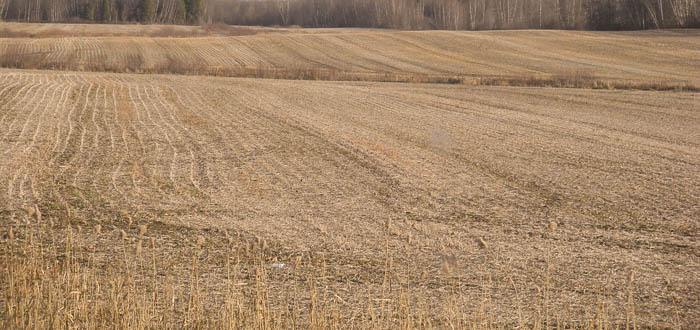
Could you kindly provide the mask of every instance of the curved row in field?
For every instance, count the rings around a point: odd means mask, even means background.
[[[561,31],[499,31],[477,32],[341,30],[288,30],[284,32],[232,37],[175,38],[127,37],[15,39],[0,39],[0,56],[8,58],[19,56],[24,61],[38,63],[26,67],[81,70],[136,71],[163,67],[164,72],[198,68],[204,71],[251,69],[303,70],[311,69],[349,72],[358,74],[383,73],[431,75],[490,76],[512,76],[567,75],[582,73],[604,79],[618,79],[642,82],[688,82],[694,84],[700,83],[700,36],[697,31],[599,32]]]
[[[694,321],[697,260],[698,177],[700,173],[700,119],[696,94],[506,88],[396,84],[310,82],[139,75],[1,71],[0,76],[0,219],[3,224],[22,218],[18,210],[38,202],[45,217],[102,224],[104,228],[125,226],[127,216],[138,223],[162,223],[211,230],[239,229],[279,243],[294,254],[323,249],[341,277],[358,275],[342,262],[370,258],[365,270],[379,272],[389,250],[397,268],[420,269],[428,279],[412,284],[412,290],[437,302],[448,284],[437,280],[444,259],[454,260],[457,270],[449,275],[460,285],[448,288],[466,301],[478,301],[483,294],[483,277],[503,286],[493,298],[502,317],[518,314],[514,306],[528,306],[539,297],[534,283],[541,283],[545,249],[551,252],[552,280],[558,290],[549,303],[554,311],[566,308],[585,319],[587,306],[594,306],[600,290],[606,290],[615,321],[624,322],[628,273],[635,270],[635,296],[675,300],[674,308]],[[655,299],[637,301],[639,324],[650,324],[676,315]],[[381,276],[340,283],[381,285]],[[482,237],[490,246],[489,252],[480,252],[474,240]],[[363,299],[352,291],[340,294],[348,301]],[[549,229],[551,221],[559,225],[554,233]]]

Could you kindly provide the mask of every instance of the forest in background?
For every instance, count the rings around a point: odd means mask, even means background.
[[[322,27],[352,27],[375,28],[473,30],[506,29],[563,29],[616,30],[680,28],[700,28],[700,0],[0,0],[0,19],[7,21],[34,22],[70,22],[176,24],[224,23],[236,25]]]

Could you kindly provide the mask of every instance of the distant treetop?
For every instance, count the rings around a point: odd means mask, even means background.
[[[0,0],[0,19],[8,21],[60,22],[90,21],[111,23],[132,22],[167,24],[200,24],[206,22],[220,22],[237,25],[326,27],[349,27],[415,29],[477,30],[492,29],[580,29],[603,30],[684,28],[700,28],[700,0],[341,0],[88,0]]]

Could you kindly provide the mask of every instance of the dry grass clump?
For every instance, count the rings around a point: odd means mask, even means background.
[[[401,280],[389,254],[385,263],[384,277],[379,296],[371,295],[359,306],[353,306],[337,295],[328,291],[328,270],[325,254],[312,254],[308,257],[297,256],[287,264],[278,262],[266,240],[258,238],[252,241],[237,238],[235,245],[231,236],[196,235],[195,245],[183,251],[193,260],[179,277],[162,268],[168,257],[151,236],[149,246],[144,246],[141,239],[128,241],[125,231],[120,229],[120,241],[112,242],[98,230],[93,233],[76,232],[70,226],[60,229],[37,225],[21,227],[16,235],[11,226],[1,250],[3,257],[0,261],[0,300],[2,304],[0,328],[100,328],[107,324],[117,328],[206,328],[229,329],[254,328],[297,328],[320,329],[348,327],[372,329],[499,328],[494,314],[482,300],[482,307],[470,313],[449,292],[445,295],[444,309],[436,314],[428,309],[412,291],[409,281]],[[543,306],[536,314],[508,326],[536,328],[547,326],[548,318],[540,316],[552,313]],[[273,272],[286,272],[295,279],[292,286],[286,288],[272,287]],[[202,275],[223,267],[225,281],[206,288]],[[560,320],[556,326],[595,328],[608,328],[603,319],[589,324],[578,324]],[[102,255],[94,246],[95,241],[113,247],[112,255]],[[218,254],[223,260],[211,265],[205,261]],[[455,268],[453,257],[445,259],[450,269]],[[634,314],[630,309],[627,324],[634,324]],[[448,269],[443,280],[451,281]],[[208,240],[207,250],[195,247],[203,247]],[[628,299],[633,304],[631,292]],[[392,228],[387,220],[386,227]]]
[[[49,38],[66,37],[71,35],[60,29],[48,29],[40,31],[35,32],[31,32],[14,29],[7,27],[2,27],[0,30],[0,38]]]
[[[50,69],[45,67],[46,60],[45,57],[46,54],[38,53],[26,54],[18,52],[14,52],[8,49],[0,58],[0,67],[6,68],[29,69]]]
[[[207,69],[204,64],[200,61],[189,61],[185,59],[169,54],[167,54],[165,62],[152,68],[146,69],[146,71],[151,71],[154,73],[169,74],[192,75],[206,75]]]
[[[206,239],[202,235],[198,235],[196,241],[196,245],[198,246],[202,246],[206,243]]]
[[[214,23],[212,24],[204,24],[201,26],[203,30],[210,34],[214,35],[229,36],[238,36],[255,35],[262,30],[247,27],[237,26],[232,26],[227,24],[221,23]]]
[[[139,225],[138,228],[138,235],[139,237],[143,237],[146,234],[147,230],[147,226],[145,225]]]
[[[190,27],[189,29],[185,29],[180,26],[173,26],[167,25],[154,30],[147,30],[137,35],[141,37],[168,38],[191,38],[211,36],[241,36],[254,35],[260,32],[262,30],[247,27],[233,26],[222,23],[216,23],[214,24],[204,24],[198,28]],[[125,35],[134,35],[132,34],[122,33]]]
[[[150,31],[146,32],[138,36],[161,38],[179,38],[196,37],[200,37],[206,35],[204,31],[198,30],[188,30],[176,29],[172,26],[164,26],[154,31]]]
[[[488,245],[484,239],[480,237],[480,238],[477,239],[477,242],[479,246],[482,250],[488,250]]]
[[[499,77],[500,76],[477,78],[473,80],[473,84],[487,86],[533,87],[568,88],[622,90],[670,91],[683,92],[700,92],[700,87],[691,84],[687,82],[664,81],[650,82],[642,82],[624,81],[600,79],[590,70],[577,70],[570,72],[547,76],[533,76]]]
[[[42,214],[40,210],[38,205],[35,204],[34,207],[34,215],[37,223],[40,223],[42,218]]]

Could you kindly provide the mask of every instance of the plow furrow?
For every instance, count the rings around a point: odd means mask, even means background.
[[[91,220],[106,229],[124,229],[133,244],[137,225],[149,224],[148,234],[182,231],[230,232],[265,238],[296,256],[323,251],[330,266],[343,256],[365,256],[363,267],[380,269],[389,255],[395,263],[437,273],[445,257],[467,266],[455,282],[472,283],[491,272],[503,280],[510,276],[523,282],[542,280],[530,273],[534,263],[545,268],[542,253],[555,241],[560,264],[574,257],[585,261],[568,267],[570,281],[605,281],[607,275],[596,272],[622,254],[630,260],[676,258],[679,268],[691,274],[694,266],[697,207],[700,203],[696,177],[700,174],[697,98],[683,93],[663,92],[568,90],[354,82],[298,81],[134,74],[29,72],[16,70],[0,73],[0,215],[14,220],[27,206],[40,205],[47,218],[67,220],[73,225]],[[556,306],[597,296],[572,284],[560,283]],[[298,52],[298,56],[333,64],[346,56],[317,48]],[[653,278],[640,277],[635,284],[640,296],[656,293],[657,270],[646,269]],[[691,302],[693,297],[670,291],[659,295]],[[671,247],[648,247],[647,241],[682,242]],[[508,262],[514,264],[507,273],[487,262]],[[219,55],[214,47],[196,55],[204,58]],[[189,249],[195,243],[178,235],[178,243]],[[464,290],[460,296],[477,299],[480,293]],[[284,45],[261,46],[249,49],[284,49]],[[235,61],[220,60],[217,65],[231,65]],[[517,253],[519,259],[508,260],[509,253]],[[431,283],[434,287],[447,288],[449,284]],[[381,281],[381,270],[370,281]],[[490,248],[479,247],[481,238]],[[415,37],[401,36],[413,44]],[[551,222],[560,230],[552,233]]]

